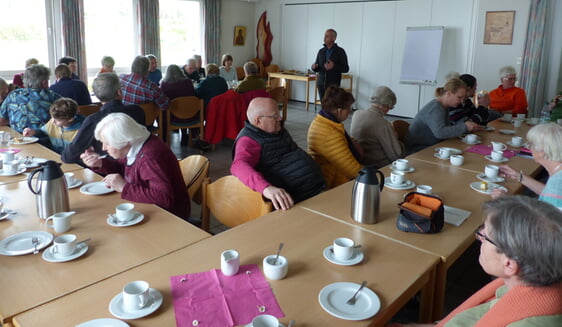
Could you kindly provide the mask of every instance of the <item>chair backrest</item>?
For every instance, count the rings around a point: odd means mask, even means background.
[[[191,155],[181,160],[179,163],[183,178],[191,200],[200,205],[202,201],[202,192],[201,187],[203,183],[204,179],[208,177],[210,164],[209,159],[201,155]]]
[[[238,80],[243,80],[245,77],[245,75],[243,67],[236,67],[237,76]]]
[[[281,86],[279,86],[268,90],[267,92],[270,94],[271,98],[272,98],[278,103],[284,103],[285,101],[285,88]]]
[[[204,101],[195,96],[186,96],[182,97],[178,97],[171,100],[170,105],[168,109],[168,118],[172,114],[176,117],[181,119],[185,119],[190,118],[194,116],[202,110],[204,106]]]
[[[273,65],[269,65],[265,67],[265,71],[266,73],[273,72],[279,72],[280,70],[279,71],[279,66],[277,65],[271,64]]]
[[[203,214],[202,224],[203,228],[208,227],[209,217],[209,212],[213,213],[219,222],[229,227],[233,227],[244,223],[262,216],[272,211],[273,207],[271,203],[264,200],[261,194],[252,190],[245,185],[235,176],[229,175],[219,179],[213,183],[209,183],[209,179],[205,179],[203,183],[203,202],[202,206]]]
[[[391,122],[394,129],[395,130],[399,141],[403,142],[408,132],[409,127],[409,123],[403,120],[395,120]]]
[[[163,138],[162,121],[162,110],[153,102],[137,105],[142,108],[145,114],[145,124],[153,134],[158,134],[159,138]],[[153,127],[155,122],[157,123],[157,127]]]
[[[253,58],[248,61],[252,61],[257,65],[258,69],[258,73],[257,75],[263,78],[264,78],[268,75],[265,72],[265,68],[262,62],[259,58]]]
[[[100,102],[96,104],[82,105],[78,106],[78,113],[85,115],[83,116],[88,116],[97,112],[101,109],[102,106]]]

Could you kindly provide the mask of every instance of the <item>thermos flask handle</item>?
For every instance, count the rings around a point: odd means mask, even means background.
[[[384,174],[379,170],[377,170],[377,174],[379,175],[380,179],[379,183],[380,185],[380,191],[382,191],[384,186],[385,182]]]
[[[36,191],[34,190],[32,186],[32,182],[34,175],[41,171],[43,171],[43,167],[39,168],[38,168],[35,170],[29,175],[27,180],[29,189],[31,190],[31,192],[37,195],[39,194],[41,190],[40,189]]]

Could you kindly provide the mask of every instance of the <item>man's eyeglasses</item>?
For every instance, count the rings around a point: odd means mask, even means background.
[[[270,118],[276,120],[280,119],[282,117],[278,114],[274,114],[276,115],[263,115],[259,117],[263,117]]]
[[[496,243],[490,239],[487,235],[483,234],[482,231],[484,227],[484,224],[481,224],[475,231],[475,235],[476,239],[482,242],[485,240],[489,242],[493,245],[497,247]]]

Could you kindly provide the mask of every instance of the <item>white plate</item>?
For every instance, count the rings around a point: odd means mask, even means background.
[[[434,152],[434,157],[438,158],[439,159],[445,160],[449,160],[450,156],[448,157],[441,157],[437,151],[435,154]]]
[[[94,182],[85,185],[80,188],[80,192],[87,195],[100,195],[107,194],[115,191],[111,188],[107,188],[104,182]]]
[[[350,299],[360,286],[359,284],[348,282],[338,282],[325,286],[320,292],[318,297],[320,304],[324,310],[335,317],[347,320],[362,320],[367,319],[375,315],[380,309],[381,304],[378,296],[370,289],[366,287],[361,290],[358,294],[354,305],[350,305],[345,302]]]
[[[329,245],[331,246],[326,247],[323,252],[324,258],[330,262],[335,264],[345,266],[354,265],[359,263],[363,260],[364,256],[361,250],[359,249],[355,249],[355,251],[353,255],[350,259],[344,260],[340,260],[335,258],[333,251],[333,245]]]
[[[502,160],[493,160],[491,156],[490,155],[486,155],[485,157],[486,159],[495,163],[500,163],[509,161],[509,159],[504,157],[502,157]]]
[[[112,214],[108,215],[107,222],[110,225],[116,227],[125,227],[134,225],[139,223],[144,219],[144,215],[142,213],[136,212],[135,211],[135,216],[131,219],[125,222],[119,222],[116,217]]]
[[[22,255],[32,253],[34,252],[35,247],[32,242],[32,237],[37,237],[39,242],[37,246],[37,250],[40,250],[48,246],[52,241],[54,237],[51,233],[46,232],[42,231],[30,231],[18,233],[0,241],[0,254],[9,256]]]
[[[16,142],[15,140],[17,139],[13,138],[11,139],[9,143],[9,144],[14,145],[23,145],[28,144],[35,143],[40,139],[36,137],[23,137],[21,142]]]
[[[387,187],[391,189],[401,190],[405,190],[410,189],[415,187],[416,185],[415,183],[409,180],[406,180],[403,184],[399,185],[396,185],[390,182],[390,177],[385,177],[385,187]]]
[[[120,320],[115,319],[111,318],[100,318],[102,319],[97,319],[88,321],[80,324],[75,327],[129,327],[130,325]]]
[[[472,182],[470,185],[471,188],[476,191],[480,193],[487,194],[491,194],[492,190],[496,188],[502,189],[502,190],[506,191],[508,190],[504,187],[498,184],[492,183],[487,182],[487,190],[484,190],[480,189],[481,182],[477,181],[479,182]]]
[[[485,174],[486,173],[481,173],[476,175],[477,178],[483,181],[495,183],[499,183],[504,182],[505,179],[503,177],[499,176],[493,179],[488,178]]]
[[[449,149],[450,153],[456,155],[462,154],[464,152],[461,150],[456,148],[444,147],[438,147],[434,149],[438,152],[442,149]]]
[[[504,129],[500,129],[499,132],[503,134],[511,135],[515,134],[515,131],[514,130]]]
[[[42,254],[43,259],[49,262],[64,262],[73,260],[80,257],[86,253],[88,249],[88,245],[85,243],[78,244],[74,252],[70,255],[66,256],[62,256],[54,252],[54,245],[46,249]]]
[[[118,318],[123,319],[136,319],[144,317],[152,313],[158,309],[161,305],[163,301],[162,295],[157,289],[149,288],[149,299],[145,307],[135,311],[131,312],[125,310],[123,306],[123,296],[122,292],[116,295],[111,301],[109,305],[109,309],[111,314]]]
[[[69,185],[68,186],[69,189],[72,189],[80,186],[84,183],[83,182],[82,180],[75,179],[75,182],[73,184]]]
[[[510,145],[512,147],[518,148],[526,145],[524,144],[526,143],[519,144],[521,145],[516,145],[511,142],[512,141],[507,141],[506,144]]]
[[[415,171],[416,170],[412,167],[408,167],[407,169],[403,170],[399,169],[393,164],[390,165],[391,170],[403,172],[408,173]]]
[[[18,175],[23,173],[28,169],[25,167],[19,167],[17,171],[9,172],[3,169],[0,169],[0,176],[5,176],[5,177],[9,176],[13,176]]]

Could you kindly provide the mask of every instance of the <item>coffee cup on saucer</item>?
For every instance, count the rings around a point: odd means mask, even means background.
[[[268,279],[273,280],[278,280],[282,279],[287,275],[288,269],[288,261],[285,257],[280,255],[277,258],[277,255],[270,255],[265,257],[263,261],[263,268],[264,274]]]
[[[67,234],[56,237],[53,242],[54,243],[53,252],[61,256],[68,256],[74,253],[77,246],[76,235],[70,234]]]
[[[334,254],[334,258],[337,260],[347,260],[351,258],[354,254],[355,250],[355,244],[353,240],[348,238],[344,238],[342,237],[334,240],[333,245]]]
[[[514,136],[513,138],[512,136],[511,142],[513,146],[521,146],[523,142],[523,138],[518,136]]]
[[[517,119],[521,120],[525,120],[526,116],[526,114],[517,114]]]
[[[459,166],[463,164],[464,162],[464,157],[461,155],[451,155],[450,158],[450,163],[455,166]]]
[[[503,115],[503,120],[509,122],[512,120],[513,116],[512,114],[508,113],[507,113]]]
[[[15,173],[18,171],[19,167],[19,161],[17,160],[13,160],[8,162],[4,161],[3,164],[3,170],[7,173]]]
[[[498,151],[502,151],[507,149],[507,147],[504,143],[498,142],[491,142],[493,150]]]
[[[76,182],[77,181],[74,176],[74,173],[70,172],[68,172],[64,174],[64,176],[66,180],[68,186],[74,185]]]
[[[471,144],[473,144],[477,142],[478,140],[478,136],[475,134],[469,134],[465,136],[465,142]]]
[[[515,119],[510,123],[512,123],[514,127],[521,127],[523,122],[523,120],[521,119]]]
[[[139,310],[143,308],[147,305],[149,298],[149,290],[150,292],[149,284],[145,281],[134,281],[125,285],[122,292],[123,296],[123,306],[126,312],[133,312]]]
[[[497,161],[502,161],[504,157],[503,156],[503,151],[492,150],[491,155],[492,160]]]
[[[432,194],[432,187],[428,185],[418,185],[416,189],[416,192],[426,194]]]
[[[135,212],[133,210],[135,206],[131,203],[124,203],[117,205],[116,208],[115,216],[120,223],[124,223],[130,220],[134,217]]]
[[[440,148],[438,153],[439,157],[444,158],[442,159],[447,159],[449,158],[451,154],[451,150],[448,148]]]
[[[281,324],[279,324],[279,320],[275,317],[271,315],[263,314],[265,315],[259,315],[255,317],[252,321],[251,326],[254,327],[277,327]]]
[[[397,171],[392,171],[390,175],[390,179],[392,184],[397,185],[401,185],[404,183],[404,179],[405,175],[403,172]]]
[[[495,165],[486,165],[485,168],[485,173],[486,177],[493,180],[497,178],[498,176],[499,171],[499,167]]]
[[[401,170],[403,171],[408,169],[408,160],[406,159],[397,159],[392,163],[396,169]]]
[[[10,150],[2,152],[2,160],[4,164],[11,163],[14,161],[15,157],[15,151]]]

